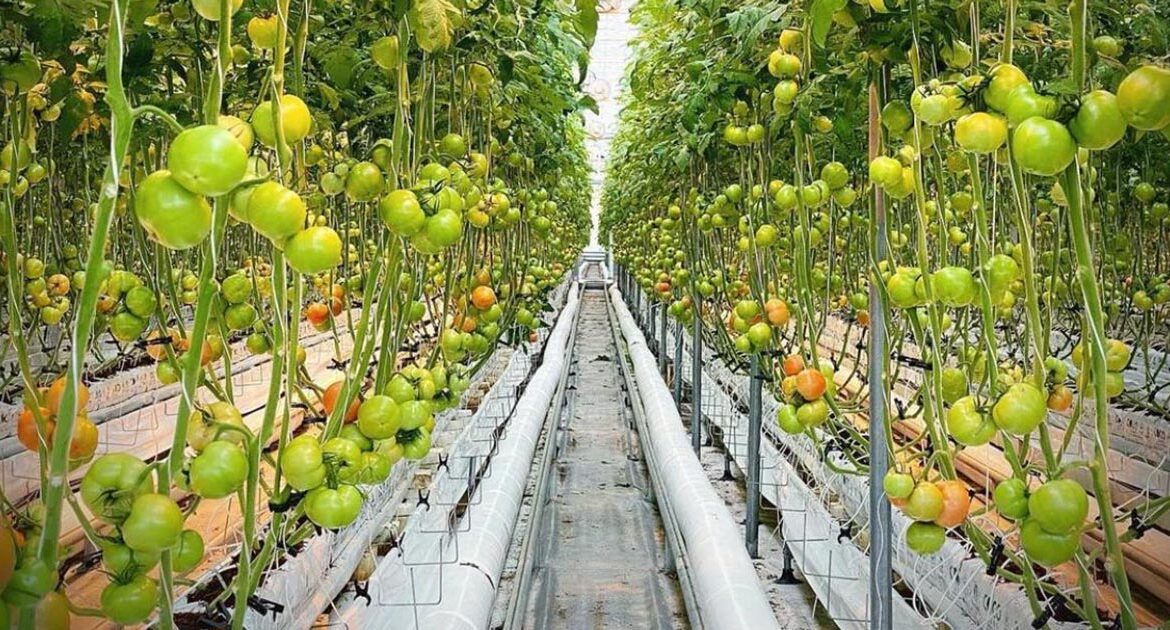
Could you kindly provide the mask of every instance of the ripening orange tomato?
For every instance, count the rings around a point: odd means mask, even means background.
[[[952,528],[961,524],[966,518],[970,509],[970,495],[967,487],[963,482],[956,480],[945,480],[934,483],[941,492],[943,497],[943,505],[941,513],[934,519],[934,523],[945,528]]]
[[[97,448],[99,433],[95,424],[86,416],[82,415],[78,417],[70,444],[69,453],[69,460],[72,468],[88,462],[93,456]]]
[[[328,321],[330,309],[322,303],[315,302],[308,305],[305,310],[305,317],[310,323],[316,327],[322,326]]]
[[[783,301],[776,298],[772,298],[767,301],[764,306],[765,315],[770,325],[775,326],[783,326],[790,320],[790,312],[787,304]]]
[[[790,376],[794,376],[801,372],[805,367],[803,358],[799,355],[793,354],[784,359],[782,366],[785,375]]]
[[[472,303],[478,310],[487,310],[496,303],[496,295],[492,288],[488,286],[478,286],[472,291],[471,298]]]
[[[817,369],[808,368],[799,372],[796,376],[796,387],[802,398],[807,401],[812,401],[817,400],[823,396],[827,387],[827,383],[824,375]]]
[[[66,377],[62,376],[54,380],[45,394],[44,402],[50,414],[56,415],[59,409],[60,403],[64,393],[66,384]],[[85,410],[89,399],[89,389],[83,383],[79,383],[77,391],[77,410]]]
[[[33,411],[26,407],[22,411],[18,419],[17,434],[18,439],[23,446],[30,451],[36,452],[41,438]],[[41,415],[46,424],[47,435],[43,436],[46,444],[50,441],[55,427],[55,422],[51,419],[49,410],[44,407],[40,408]]]
[[[326,388],[322,398],[322,405],[324,410],[327,415],[331,415],[341,394],[343,386],[343,381],[337,381]],[[360,401],[355,398],[346,411],[344,418],[344,423],[351,423],[356,421],[360,407]]]
[[[1047,400],[1047,405],[1050,410],[1061,412],[1066,411],[1071,407],[1073,399],[1073,393],[1068,387],[1062,384],[1058,384],[1052,389]]]

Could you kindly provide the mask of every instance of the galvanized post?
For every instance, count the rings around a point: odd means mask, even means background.
[[[674,396],[676,405],[682,404],[682,368],[683,326],[681,321],[677,321],[675,328],[675,345],[673,369],[674,371]]]
[[[654,315],[654,306],[644,292],[639,291],[639,295],[644,299],[644,308],[642,321],[643,329],[647,334],[648,338],[652,343],[655,338],[654,329],[655,322]]]
[[[750,557],[758,558],[758,544],[760,501],[760,445],[762,426],[762,377],[760,372],[758,355],[752,354],[750,364],[751,373],[749,395],[749,419],[747,441],[747,510],[745,522],[745,542]]]
[[[660,314],[659,327],[659,345],[658,349],[659,367],[660,374],[665,378],[666,374],[667,347],[666,339],[667,327],[667,308],[665,302],[659,305]]]
[[[691,353],[692,357],[692,394],[691,399],[692,403],[691,424],[692,445],[696,454],[700,453],[702,426],[701,404],[702,396],[702,368],[701,361],[702,353],[701,330],[701,321],[696,304],[696,311],[693,316]]]
[[[870,591],[870,628],[874,630],[892,630],[891,508],[883,490],[883,481],[889,467],[885,428],[888,421],[885,396],[884,369],[887,358],[887,345],[882,294],[874,283],[869,285],[869,310],[870,316],[868,360],[869,416],[869,453]],[[880,142],[880,128],[877,121],[878,101],[877,84],[871,83],[869,93],[869,146],[871,158],[875,156]],[[883,235],[886,229],[886,216],[883,192],[875,187],[874,210],[874,234]],[[875,238],[875,266],[886,258],[885,238]]]

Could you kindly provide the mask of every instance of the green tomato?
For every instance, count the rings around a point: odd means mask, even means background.
[[[993,420],[1000,429],[1013,436],[1025,436],[1042,423],[1047,415],[1047,399],[1044,393],[1030,383],[1015,383],[999,397],[992,410]]]
[[[309,135],[312,120],[311,114],[306,104],[299,98],[290,94],[284,94],[280,100],[280,119],[285,142],[290,145],[299,142]],[[274,116],[273,105],[271,101],[264,101],[257,106],[252,115],[252,123],[256,137],[267,146],[272,147],[276,145],[276,128],[274,122]]]
[[[1029,512],[1028,503],[1028,488],[1025,481],[1017,478],[1008,478],[996,485],[993,492],[994,506],[1000,515],[1013,520],[1019,520],[1027,517]]]
[[[205,19],[211,21],[218,21],[222,18],[220,0],[193,0],[192,4],[199,15]],[[229,8],[233,16],[242,6],[244,0],[231,0]]]
[[[901,473],[894,470],[889,470],[883,478],[883,488],[887,496],[892,499],[906,499],[910,496],[914,489],[915,485],[913,477],[907,473]]]
[[[388,455],[380,452],[375,451],[362,453],[362,462],[357,477],[357,482],[361,484],[372,485],[381,483],[387,479],[390,473],[392,467],[392,463]]]
[[[1068,479],[1060,479],[1046,482],[1034,491],[1028,499],[1028,511],[1031,519],[1042,527],[1047,533],[1064,535],[1077,533],[1083,526],[1088,514],[1089,504],[1087,494],[1083,487],[1075,481]]]
[[[1120,83],[1117,90],[1117,105],[1130,126],[1140,130],[1157,130],[1170,126],[1170,70],[1152,65],[1144,65],[1129,73]]]
[[[314,489],[324,483],[327,471],[323,459],[323,453],[320,442],[314,437],[307,435],[302,435],[288,442],[281,451],[280,458],[281,470],[290,486],[297,490],[304,491]]]
[[[211,124],[193,127],[185,130],[175,137],[168,151],[167,165],[174,179],[192,193],[214,197],[226,194],[238,185],[245,175],[248,158],[247,152],[235,135],[220,126]]]
[[[943,370],[941,377],[943,394],[943,400],[950,405],[968,394],[969,384],[966,372],[959,368],[953,367],[948,367]]]
[[[1079,534],[1054,534],[1046,531],[1035,518],[1027,518],[1021,525],[1019,535],[1020,544],[1025,553],[1030,560],[1046,567],[1054,567],[1069,561],[1073,558],[1079,548]]]
[[[964,396],[955,402],[947,412],[946,418],[948,430],[954,439],[960,443],[969,446],[976,446],[987,444],[995,434],[996,424],[983,413],[978,410],[975,398],[970,396]]]
[[[144,319],[148,318],[153,315],[158,305],[158,301],[153,291],[144,286],[135,286],[128,291],[123,298],[127,308],[134,316]]]
[[[303,229],[306,221],[307,209],[304,201],[297,193],[274,181],[266,181],[252,188],[248,198],[247,217],[250,224],[261,234],[276,244],[280,244]]]
[[[957,307],[968,306],[975,303],[978,295],[977,287],[972,272],[965,267],[949,266],[940,269],[931,275],[931,287],[937,300],[948,306]]]
[[[174,546],[179,540],[184,518],[179,506],[168,496],[163,494],[150,493],[142,495],[135,499],[128,516],[120,527],[125,545],[135,551],[150,553],[156,553]]]
[[[147,233],[150,239],[169,249],[184,250],[192,248],[202,243],[210,233],[212,226],[212,209],[205,198],[184,188],[167,170],[159,170],[151,174],[139,183],[134,195],[134,211],[139,223]]]
[[[203,559],[205,549],[204,540],[198,531],[191,529],[186,529],[181,533],[178,545],[172,552],[172,568],[180,574],[189,572],[197,567]]]
[[[375,395],[364,401],[359,409],[357,426],[365,436],[371,439],[383,439],[391,437],[396,434],[401,425],[401,415],[399,406],[392,397],[385,395]]]
[[[315,524],[321,527],[329,529],[339,529],[348,525],[355,521],[360,512],[363,503],[363,499],[360,493],[353,485],[342,485],[337,488],[319,487],[312,490],[307,494],[304,500],[304,508],[306,516]]]
[[[50,591],[44,595],[36,605],[34,614],[36,630],[62,630],[73,627],[73,622],[67,597],[61,591]]]
[[[220,293],[224,300],[230,305],[234,305],[243,303],[252,295],[253,289],[252,280],[244,273],[234,273],[223,280],[220,287]]]
[[[427,219],[425,227],[425,233],[428,240],[440,248],[444,248],[453,244],[459,240],[462,235],[462,219],[458,212],[450,209],[442,209],[433,216]]]
[[[405,376],[400,373],[394,375],[386,386],[385,393],[393,400],[400,405],[407,402],[417,399],[417,392],[415,388]]]
[[[431,406],[429,402],[425,400],[409,400],[399,404],[400,414],[400,430],[404,431],[408,431],[420,428],[433,419]]]
[[[431,437],[429,432],[424,428],[417,428],[410,430],[400,430],[396,436],[396,442],[402,446],[404,458],[412,460],[420,460],[429,453],[431,445]]]
[[[158,564],[161,554],[157,552],[137,552],[122,544],[115,542],[103,542],[101,546],[103,566],[106,572],[115,577],[123,577],[127,579],[136,575],[145,573]]]
[[[1014,126],[1019,124],[1029,118],[1036,117],[1047,119],[1055,116],[1058,110],[1058,105],[1054,97],[1038,94],[1030,84],[1024,84],[1019,86],[1009,94],[1004,112],[1010,124]]]
[[[238,444],[224,440],[216,440],[207,445],[190,463],[189,480],[191,491],[202,498],[217,499],[231,495],[240,489],[247,477],[249,465],[246,453]]]
[[[135,341],[140,338],[145,331],[148,324],[148,321],[135,315],[129,311],[123,311],[116,314],[111,320],[109,326],[111,334],[117,339],[123,343],[127,343]]]
[[[228,329],[234,332],[245,330],[253,325],[257,318],[257,311],[251,304],[245,303],[231,304],[224,311],[223,320]]]
[[[908,548],[920,555],[931,555],[940,550],[945,542],[945,529],[932,523],[918,522],[913,522],[908,527],[905,534]]]
[[[822,398],[815,400],[806,402],[798,407],[797,412],[797,418],[805,428],[814,428],[823,424],[829,418],[829,407],[827,402],[823,396]]]
[[[340,480],[347,483],[355,481],[362,462],[362,449],[358,444],[342,437],[335,437],[327,440],[321,445],[324,461],[335,470]]]
[[[237,444],[242,444],[245,436],[238,431],[222,429],[219,425],[224,424],[238,427],[246,430],[247,426],[240,411],[231,403],[224,401],[217,401],[207,405],[201,410],[194,411],[189,418],[186,438],[189,446],[197,452],[201,452],[211,443],[216,440],[231,442]]]
[[[1052,176],[1060,173],[1071,164],[1076,154],[1076,145],[1066,127],[1061,123],[1038,116],[1033,116],[1022,121],[1013,130],[1011,143],[1012,155],[1024,172],[1044,176]]]
[[[139,459],[131,455],[123,453],[110,453],[100,457],[93,462],[81,481],[80,492],[83,501],[93,514],[105,522],[116,525],[121,524],[129,515],[136,499],[152,490],[153,484],[147,472],[147,465]]]
[[[145,621],[154,610],[158,597],[157,583],[145,575],[139,575],[126,582],[112,582],[103,589],[100,600],[102,612],[113,622],[122,625],[133,625]]]
[[[373,450],[373,441],[364,435],[358,427],[354,424],[345,424],[342,428],[338,436],[354,443],[358,446],[360,450],[364,452]]]
[[[284,244],[286,258],[290,266],[299,273],[308,275],[320,273],[334,268],[342,262],[342,241],[337,232],[328,226],[314,226],[305,229],[291,237]]]
[[[797,406],[790,404],[785,404],[780,407],[777,412],[777,421],[780,428],[787,433],[792,434],[797,434],[801,433],[806,429],[797,416]]]
[[[345,188],[347,196],[352,200],[358,202],[371,201],[379,196],[385,188],[385,181],[381,169],[374,162],[360,162],[351,167],[346,177]]]
[[[375,445],[375,451],[386,456],[391,467],[404,457],[404,449],[402,445],[398,444],[396,438],[392,437],[383,440],[379,440]]]
[[[943,507],[943,495],[939,488],[933,483],[923,481],[917,484],[907,498],[903,510],[907,516],[915,520],[923,522],[932,522],[941,514]]]
[[[1008,133],[1008,123],[1001,117],[992,113],[980,112],[976,112],[960,117],[956,122],[954,131],[956,144],[966,151],[982,154],[994,153],[1005,143]]]
[[[1069,129],[1079,146],[1092,150],[1104,150],[1110,148],[1123,138],[1127,127],[1126,121],[1118,105],[1116,96],[1105,90],[1095,90],[1083,96],[1076,114],[1069,124]]]
[[[38,558],[27,558],[13,572],[3,593],[3,599],[6,603],[18,608],[33,605],[53,589],[57,582],[57,571]],[[27,544],[32,542],[30,538]]]
[[[401,236],[410,237],[420,232],[426,224],[427,218],[414,192],[407,190],[401,189],[390,192],[381,199],[378,206],[378,212],[381,219],[394,234]]]

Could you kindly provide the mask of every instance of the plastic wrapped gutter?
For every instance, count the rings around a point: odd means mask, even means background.
[[[674,512],[685,546],[698,611],[704,626],[710,628],[763,630],[780,627],[758,578],[755,568],[742,542],[742,534],[723,501],[716,493],[693,450],[670,392],[659,373],[656,358],[651,352],[616,287],[611,287],[609,291],[622,333],[626,341],[650,434],[642,437],[644,444],[653,450],[659,484]]]

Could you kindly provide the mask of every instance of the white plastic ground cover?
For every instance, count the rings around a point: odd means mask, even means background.
[[[859,602],[852,607],[868,611],[868,555],[847,536],[838,537],[849,523],[862,528],[868,525],[868,477],[836,473],[824,464],[808,436],[785,434],[774,425],[779,404],[766,389],[763,398],[762,470],[774,478],[761,484],[761,492],[781,510],[784,534],[798,566],[822,602]],[[930,628],[940,621],[952,628],[1030,629],[1034,616],[1020,587],[986,575],[986,565],[971,555],[966,544],[949,537],[942,550],[927,559],[914,553],[905,544],[904,531],[911,521],[896,510],[892,515],[892,562],[894,570],[913,591],[920,614],[895,595],[895,628],[910,627],[916,622]],[[732,372],[709,348],[704,347],[703,391],[703,408],[720,404],[721,410],[708,416],[728,435],[741,436],[730,450],[740,467],[745,467],[747,414],[739,411],[739,404],[748,401],[750,377]],[[684,335],[684,366],[690,363],[689,335]],[[848,462],[838,454],[833,463],[840,468],[848,468]],[[1049,628],[1077,628],[1077,624],[1048,623]],[[830,614],[842,626],[845,620],[827,604]],[[673,334],[668,334],[668,347],[673,348]],[[689,383],[689,370],[683,369],[684,379]]]
[[[519,402],[511,396],[522,383],[512,379],[501,396],[489,395],[447,460],[447,466],[436,473],[425,509],[415,509],[404,528],[400,546],[379,563],[367,586],[372,601],[349,599],[332,620],[351,628],[436,629],[479,629],[488,626],[497,586],[512,536],[537,441],[568,354],[567,344],[578,303],[578,293],[571,288],[556,325],[545,344],[542,364],[524,386]],[[482,477],[461,514],[453,513],[485,457],[491,456]],[[503,432],[492,454],[492,439],[502,427]]]
[[[284,610],[262,614],[252,609],[248,610],[244,626],[250,630],[308,628],[331,603],[349,580],[359,560],[375,537],[393,517],[404,497],[410,491],[420,464],[432,464],[443,444],[450,443],[452,450],[467,432],[472,414],[465,408],[446,411],[436,419],[435,448],[424,462],[401,461],[395,466],[389,479],[378,486],[362,486],[365,502],[357,520],[347,528],[335,532],[326,530],[309,540],[300,552],[267,575],[255,596],[281,606]],[[529,344],[524,350],[511,352],[505,366],[499,353],[476,376],[464,397],[463,402],[489,378],[498,377],[485,399],[485,403],[504,382],[513,383],[528,370],[528,353],[540,348],[539,344]],[[215,580],[217,575],[233,565],[230,556],[198,580],[196,587]],[[203,604],[187,602],[185,595],[176,600],[175,612],[201,612]],[[565,283],[553,290],[549,303],[556,305],[563,299]]]
[[[661,489],[674,507],[677,524],[682,536],[699,614],[707,628],[763,630],[780,627],[751,560],[742,544],[739,528],[732,519],[725,504],[712,487],[683,428],[676,406],[657,369],[657,360],[648,348],[644,337],[633,320],[616,287],[610,287],[611,296],[620,326],[628,347],[638,391],[644,408],[649,435],[642,436],[644,448],[652,448]]]

